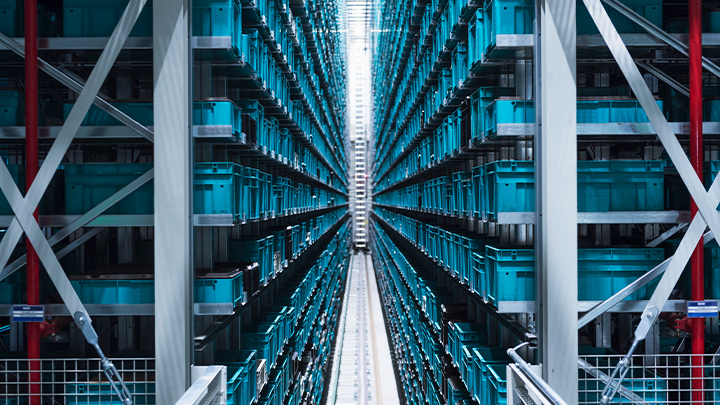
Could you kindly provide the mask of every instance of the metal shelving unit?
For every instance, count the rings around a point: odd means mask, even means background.
[[[323,383],[348,266],[350,226],[346,69],[345,2],[325,1],[153,0],[132,0],[116,2],[38,1],[40,36],[37,42],[40,116],[38,130],[41,170],[24,202],[7,170],[8,165],[25,166],[24,142],[35,126],[24,122],[23,105],[25,54],[24,26],[3,18],[0,30],[0,100],[18,94],[19,120],[0,119],[0,186],[14,208],[2,214],[1,280],[13,289],[0,292],[0,339],[0,357],[16,357],[29,346],[23,333],[31,326],[13,320],[14,304],[26,304],[21,236],[26,232],[48,272],[41,272],[43,319],[48,332],[42,348],[59,356],[98,357],[82,336],[114,358],[121,373],[105,375],[119,387],[126,386],[139,403],[175,403],[179,398],[197,400],[200,390],[211,403],[317,403],[326,391]],[[109,384],[98,382],[98,391],[61,392],[34,368],[38,361],[13,362],[22,384],[0,384],[0,397],[42,404],[47,400],[103,403],[117,400]],[[100,162],[128,168],[141,163],[148,167],[103,196],[101,186],[113,187],[110,172],[102,173],[95,182],[79,186],[64,177],[68,167],[101,167]],[[253,346],[253,329],[270,322],[279,345]],[[0,1],[3,17],[23,21],[23,0]],[[136,380],[140,362],[129,368],[127,357],[146,359],[145,381]],[[62,197],[68,188],[85,187],[82,203]],[[34,222],[24,205],[31,210],[45,193],[41,215]],[[256,346],[251,363],[241,361],[236,354]],[[91,363],[56,361],[79,370]],[[2,382],[9,382],[11,368],[0,370]],[[83,205],[81,213],[68,213],[68,206]],[[77,382],[95,374],[75,374]],[[220,363],[227,368],[201,367]],[[77,283],[77,275],[90,277]],[[71,18],[82,13],[80,23]]]
[[[688,35],[688,6],[662,1],[599,0],[481,1],[472,2],[434,1],[396,2],[389,0],[375,3],[373,85],[375,111],[372,179],[371,249],[380,278],[406,274],[417,278],[385,295],[385,305],[392,306],[400,295],[416,295],[417,307],[401,305],[413,318],[412,331],[434,322],[452,330],[456,321],[488,329],[489,319],[508,318],[520,322],[523,332],[512,334],[507,325],[481,333],[491,343],[460,343],[460,348],[490,347],[508,349],[523,341],[531,345],[521,348],[499,383],[507,385],[507,403],[584,403],[597,403],[604,394],[613,394],[623,375],[608,377],[623,356],[632,367],[655,360],[665,368],[651,370],[652,377],[631,372],[616,395],[632,403],[698,403],[715,397],[713,376],[704,371],[704,353],[683,348],[700,330],[676,325],[666,314],[688,315],[688,301],[699,299],[685,266],[706,222],[711,230],[717,217],[708,169],[717,158],[717,120],[713,105],[717,91],[717,26],[711,23],[718,10],[714,4],[702,4],[703,33],[696,22]],[[505,394],[487,400],[485,388],[474,385],[488,377],[469,370],[452,350],[437,358],[427,354],[423,342],[414,342],[407,326],[393,327],[395,348],[405,363],[400,372],[409,402],[495,403],[505,401]],[[601,211],[579,207],[579,201],[607,198],[602,186],[586,179],[579,183],[578,161],[640,162],[663,165],[661,207]],[[587,250],[646,248],[648,253],[664,247],[664,258],[622,281],[605,279],[603,265],[587,274]],[[500,260],[508,260],[502,269],[505,290],[532,291],[532,297],[496,301],[478,290],[478,276],[485,284],[500,276]],[[686,156],[699,128],[705,139],[698,152],[707,169],[700,183]],[[614,286],[604,301],[577,299],[593,289],[593,281],[597,289]],[[705,319],[705,334],[718,336],[717,313]],[[634,113],[620,117],[612,103],[634,103]],[[434,314],[429,302],[442,296],[448,312]],[[518,161],[534,161],[534,172],[527,181],[524,167],[510,168]],[[490,172],[492,162],[508,162],[505,178]],[[541,385],[528,376],[530,362],[549,384]],[[703,206],[699,217],[688,211],[690,195]],[[522,208],[502,211],[493,199],[514,202]],[[642,298],[627,298],[648,284],[650,289]],[[686,98],[704,101],[704,106],[689,109]],[[529,268],[520,259],[521,252],[535,257]],[[635,385],[652,380],[658,389],[642,389]],[[610,181],[609,191],[627,180],[619,176]],[[635,191],[626,190],[616,195],[632,201]],[[716,249],[711,237],[705,237],[707,253]],[[713,303],[714,290],[705,288],[705,301]],[[596,364],[582,363],[579,381],[577,355]],[[616,262],[621,272],[638,264]],[[715,266],[706,258],[705,271],[715,273]],[[715,353],[716,346],[707,339],[707,353]],[[428,285],[427,292],[416,290],[413,284]],[[466,390],[452,388],[457,377]],[[688,76],[688,53],[695,68]],[[491,257],[495,251],[507,253],[507,258]],[[467,254],[477,257],[473,265],[467,265]],[[427,369],[443,369],[441,376]]]

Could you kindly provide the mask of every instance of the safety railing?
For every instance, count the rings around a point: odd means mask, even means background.
[[[569,405],[541,378],[542,370],[542,366],[538,365],[531,365],[524,360],[517,352],[517,350],[529,345],[529,342],[524,342],[518,346],[507,350],[507,354],[516,362],[507,366],[507,401],[508,405],[522,404],[563,405]]]
[[[635,355],[631,357],[628,371],[611,403],[640,404],[667,404],[716,403],[720,402],[720,355],[661,354],[663,355]],[[614,368],[623,359],[623,355],[600,355],[598,356],[578,356],[579,370],[578,384],[579,404],[598,404]],[[698,369],[703,372],[701,376],[693,377],[694,359],[701,359],[702,362],[695,360],[695,364],[703,364]],[[693,392],[702,391],[704,400],[700,401],[693,401]],[[701,389],[693,388],[692,381],[702,379]]]
[[[61,358],[36,360],[18,359],[0,359],[0,404],[24,405],[32,403],[69,405],[96,404],[110,405],[114,404],[123,405],[116,394],[106,376],[100,359]],[[133,403],[137,405],[155,404],[155,360],[151,358],[118,358],[110,359],[115,366],[132,396]],[[34,378],[39,374],[39,382]]]
[[[192,375],[193,383],[185,393],[176,403],[176,405],[227,405],[227,366],[193,366],[192,371]]]

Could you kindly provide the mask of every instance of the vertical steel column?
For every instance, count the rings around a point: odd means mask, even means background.
[[[556,392],[569,404],[577,403],[577,358],[578,342],[577,319],[577,175],[576,70],[576,0],[538,0],[536,4],[535,48],[536,112],[536,152],[535,167],[537,236],[536,241],[536,264],[538,329],[540,362],[543,366],[543,377]]]
[[[690,123],[690,160],[697,174],[702,182],[703,174],[703,142],[702,123],[703,119],[702,104],[702,4],[701,0],[689,0],[689,57]],[[705,353],[705,318],[694,318],[691,325],[692,333],[691,339],[693,358],[693,366],[692,373],[693,403],[700,405],[703,401],[703,359],[701,355]],[[704,250],[702,239],[697,245],[691,256],[691,299],[698,301],[704,299]],[[693,217],[698,214],[698,208],[695,201],[691,198],[691,213]]]
[[[26,191],[29,191],[31,185],[37,174],[39,165],[38,150],[38,69],[37,54],[38,50],[37,39],[37,0],[24,0],[25,47],[25,102],[26,132],[25,136],[26,150]],[[39,371],[40,345],[40,323],[32,322],[27,324],[27,348],[29,364],[29,370],[39,372],[30,372],[29,377],[30,384],[29,389],[31,405],[40,404],[40,375]],[[29,239],[26,239],[27,263],[27,305],[40,305],[39,283],[39,259]],[[39,210],[36,208],[33,214],[37,222]]]
[[[192,190],[193,149],[191,131],[191,69],[190,26],[191,0],[154,0],[153,7],[154,120],[155,124],[154,166],[155,170],[154,193],[155,282],[156,376],[158,405],[173,404],[182,396],[191,383],[192,346],[193,338],[192,285],[194,276],[192,234],[193,229]]]

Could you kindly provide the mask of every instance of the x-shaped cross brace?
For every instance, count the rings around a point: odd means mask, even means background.
[[[61,162],[90,107],[93,103],[102,85],[145,4],[147,0],[130,0],[125,10],[82,91],[79,96],[27,194],[24,198],[15,184],[4,162],[0,160],[0,188],[13,209],[15,216],[0,245],[0,268],[4,268],[14,247],[24,231],[37,253],[47,272],[80,329],[89,343],[95,347],[101,359],[103,370],[120,400],[127,405],[133,404],[132,398],[116,368],[104,354],[99,345],[97,335],[91,325],[91,319],[63,270],[48,241],[31,213],[36,209],[54,174]]]
[[[695,248],[709,225],[714,235],[720,235],[720,214],[716,209],[720,200],[720,183],[716,177],[709,191],[706,191],[648,87],[604,8],[599,0],[583,0],[585,5],[633,91],[637,97],[687,188],[698,207],[700,215],[695,216],[646,307],[642,315],[641,321],[636,330],[632,347],[614,370],[600,400],[602,404],[607,404],[615,394],[629,368],[630,358],[640,342],[645,339],[651,327],[657,319],[663,307]],[[615,383],[615,377],[619,374],[619,379]]]

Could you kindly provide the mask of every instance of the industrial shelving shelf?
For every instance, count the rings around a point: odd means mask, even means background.
[[[247,7],[243,6],[244,15],[251,15],[252,24],[247,25],[251,28],[256,28],[271,51],[279,67],[291,85],[291,89],[299,89],[300,87],[293,77],[291,66],[288,63],[288,59],[272,36],[272,31],[262,19],[262,15],[260,11],[257,7]],[[324,142],[332,153],[335,163],[340,163],[341,161],[337,156],[330,141],[324,132],[320,123],[314,112],[306,100],[308,96],[300,92],[300,99],[305,107],[307,113],[311,116],[314,123]],[[318,104],[322,110],[323,118],[329,123],[327,112],[323,109],[322,104]],[[314,99],[319,100],[319,95],[315,86],[312,86]],[[300,46],[293,40],[293,52]],[[305,63],[303,59],[299,59],[301,65]],[[302,55],[301,51],[296,53]],[[291,26],[289,23],[285,26]]]
[[[605,212],[578,212],[578,224],[683,224],[690,223],[690,211],[669,211],[627,211]],[[498,213],[497,219],[488,221],[474,216],[462,216],[408,208],[375,203],[373,205],[391,210],[423,221],[430,220],[435,223],[448,223],[452,221],[463,220],[478,222],[493,222],[503,225],[535,224],[535,212],[504,212]]]
[[[321,302],[321,306],[323,306],[325,300],[329,298],[337,299],[338,292],[344,292],[344,285],[339,282],[335,284],[335,288],[330,295],[326,293],[323,297],[323,302]],[[302,377],[293,380],[292,384],[285,395],[283,401],[284,404],[299,386],[299,382],[303,379]],[[309,335],[306,343],[300,346],[305,349],[300,353],[299,357],[302,357],[310,353],[313,349],[308,343],[313,335]],[[340,311],[335,310],[332,317],[326,321],[326,325],[332,325],[337,321]],[[317,328],[320,317],[316,317],[311,326],[311,331],[313,331]],[[347,265],[348,261],[346,258],[339,267],[347,273]],[[335,329],[331,327],[328,327],[324,330],[326,331]],[[335,339],[328,339],[329,342],[333,342]]]
[[[319,288],[322,282],[323,278],[330,270],[326,269],[313,288],[309,298],[298,315],[297,320],[298,323],[308,315],[308,308],[313,301],[318,297],[315,296],[320,293]],[[321,317],[315,317],[309,329],[309,332],[305,342],[299,346],[304,348],[313,336],[316,331],[315,330]],[[329,296],[334,297],[338,290],[342,288],[341,283],[336,283],[331,295],[327,293],[331,291],[322,291],[324,292],[320,306],[322,306]],[[281,352],[277,357],[280,358],[291,352],[291,342],[288,340],[283,346]],[[347,265],[347,258],[345,258],[343,262],[337,267],[341,270],[346,269]],[[289,389],[285,395],[281,395],[284,399],[291,395],[292,390]],[[269,376],[277,368],[278,364],[276,363],[275,367],[267,372]],[[337,318],[337,310],[333,314],[333,319]],[[294,379],[293,382],[298,381]]]
[[[498,314],[508,314],[531,313],[535,312],[535,301],[502,301],[498,302],[494,305],[483,301],[496,310]],[[613,313],[633,313],[642,312],[649,300],[636,300],[634,301],[623,301],[617,304],[606,312]],[[686,300],[669,300],[665,305],[662,312],[683,312],[686,308]],[[578,313],[583,313],[588,311],[603,301],[578,301]],[[386,229],[390,229],[406,241],[413,244],[413,241],[405,237],[401,234],[391,225],[381,218],[375,216],[379,222],[383,224]],[[460,283],[466,289],[466,293],[476,296],[476,299],[482,299],[476,293],[468,288],[467,285]],[[459,283],[461,282],[450,274],[447,274]],[[443,271],[448,272],[443,267]],[[427,255],[424,251],[422,252]]]
[[[410,303],[413,309],[409,309],[408,305],[404,300],[402,294],[400,294],[399,289],[392,277],[386,277],[384,281],[389,284],[385,285],[381,284],[382,290],[385,299],[389,300],[393,297],[398,297],[402,303],[402,307],[411,310],[419,311],[422,317],[422,322],[427,322],[428,319],[423,310],[422,304],[417,301],[417,297],[413,296]],[[428,363],[430,356],[423,350],[418,332],[415,329],[411,322],[409,326],[411,330],[413,340],[412,344],[416,345],[423,356],[422,361],[425,366]],[[385,307],[392,311],[391,322],[397,334],[398,329],[397,322],[398,315],[391,304]],[[441,340],[436,330],[431,329],[432,338],[436,344],[441,344]],[[443,377],[436,376],[434,371],[431,367],[427,367],[426,372],[432,379],[436,380]],[[403,283],[403,288],[408,288],[406,281],[400,273],[400,277]],[[411,362],[413,369],[417,372],[417,367],[415,363]],[[408,350],[413,357],[414,353],[410,350]],[[377,264],[388,264],[380,262]],[[387,268],[385,265],[383,268]]]
[[[505,35],[497,34],[496,45],[492,51],[485,55],[485,59],[472,65],[468,73],[468,77],[458,89],[453,91],[443,102],[439,109],[431,114],[427,124],[411,138],[408,144],[383,173],[375,173],[375,181],[380,181],[427,136],[431,135],[444,118],[458,108],[463,100],[487,81],[486,77],[499,67],[507,65],[507,59],[532,59],[533,36],[529,34],[521,35]],[[390,152],[400,138],[415,110],[421,106],[423,99],[442,68],[449,64],[448,58],[457,43],[451,39],[438,57],[421,90],[416,96],[410,109],[396,131],[396,136],[391,140],[388,148],[381,146],[380,151],[384,151],[376,167],[380,169],[391,154]],[[654,137],[656,133],[650,124],[636,123],[638,124],[578,124],[578,137],[593,136],[602,137],[631,136],[636,137],[643,136]],[[620,34],[626,46],[640,55],[651,49],[662,48],[668,50],[672,48],[649,34]],[[603,39],[596,35],[580,35],[578,39],[578,51],[581,58],[583,50],[588,51],[589,64],[596,64],[598,59],[602,59],[602,55],[598,55],[599,50],[606,50],[607,46]],[[534,136],[534,124],[499,124],[496,136],[498,140],[520,139]],[[720,34],[703,34],[703,47],[712,50],[720,47]],[[689,123],[672,123],[674,132],[678,135],[687,135],[689,128]],[[717,122],[707,122],[704,134],[712,136],[719,134]],[[686,41],[687,35],[675,34],[676,39]],[[453,34],[463,26],[459,24],[453,27]],[[477,138],[493,140],[482,135]],[[413,74],[407,82],[412,82]],[[411,91],[409,85],[405,91]],[[612,58],[609,54],[604,58]],[[393,122],[399,117],[394,117]]]
[[[230,356],[225,393],[238,404],[247,405],[269,400],[311,403],[325,391],[322,383],[299,386],[289,358],[307,355],[306,342],[296,347],[303,335],[311,342],[321,335],[328,346],[336,337],[324,329],[336,320],[349,251],[350,182],[346,146],[346,65],[343,2],[332,0],[294,4],[280,0],[258,1],[224,0],[195,1],[157,0],[96,1],[70,0],[56,4],[40,0],[38,54],[42,61],[39,88],[41,103],[39,134],[41,160],[72,139],[58,166],[57,191],[48,191],[43,200],[57,196],[53,211],[40,209],[39,223],[50,240],[70,288],[53,287],[43,273],[41,278],[45,319],[53,321],[80,314],[64,304],[69,294],[88,302],[81,309],[91,316],[105,354],[142,350],[154,359],[153,380],[144,384],[155,390],[148,398],[180,398],[167,380],[196,372],[193,365],[210,365],[222,360],[220,352],[244,351],[267,336],[252,327],[273,322],[273,338],[286,334],[275,357],[269,343],[252,348],[254,367]],[[34,127],[23,119],[24,57],[16,45],[26,46],[21,24],[6,25],[8,13],[21,19],[22,1],[11,0],[0,4],[3,37],[0,54],[3,63],[0,87],[19,114],[0,128],[4,163],[22,167],[25,136]],[[130,169],[144,168],[145,173],[128,185],[98,176],[80,187],[64,181],[73,168],[98,163]],[[79,328],[71,321],[57,329],[69,338],[53,345],[82,358],[92,356]],[[0,296],[12,285],[12,294],[25,300],[24,271],[17,271],[0,286]],[[9,332],[11,351],[23,350],[25,324],[10,322],[1,339]],[[99,92],[83,126],[70,109],[82,110],[89,97],[83,88]],[[63,186],[83,197],[83,209],[67,208],[61,199]],[[305,371],[320,381],[329,349],[325,348]],[[286,320],[270,317],[283,292],[293,304],[282,310]],[[23,267],[22,241],[10,259],[9,270]],[[309,330],[291,336],[287,321],[292,316]],[[86,393],[91,402],[105,403],[110,392]],[[0,307],[2,322],[14,314],[7,298]],[[172,333],[174,345],[168,345],[165,333],[185,323],[189,329]],[[0,227],[7,228],[16,216],[0,214]],[[77,135],[69,138],[67,128],[78,124]],[[257,379],[261,391],[249,396]],[[71,16],[84,16],[78,24],[70,23]],[[106,199],[101,187],[114,188]],[[27,393],[17,392],[18,401],[26,400]],[[330,14],[314,15],[325,8]],[[295,302],[304,293],[308,300]]]
[[[413,3],[412,17],[408,27],[408,36],[403,46],[402,52],[398,62],[400,63],[395,70],[397,73],[392,83],[387,103],[391,105],[395,101],[409,58],[414,42],[414,38],[413,34],[417,35],[418,27],[425,12],[427,1],[417,1]],[[380,120],[380,131],[382,131],[391,111],[390,109],[386,109]],[[410,76],[413,77],[415,73],[415,68]],[[406,95],[403,92],[401,99]]]
[[[373,218],[380,224],[382,224],[385,230],[390,229],[397,237],[393,238],[397,245],[397,241],[404,245],[403,252],[411,252],[420,253],[426,259],[424,264],[432,266],[439,274],[443,274],[446,279],[463,294],[477,304],[488,314],[509,330],[515,337],[524,341],[534,339],[534,335],[514,319],[500,313],[494,305],[485,301],[465,284],[459,281],[444,268],[438,265],[408,239],[404,237],[391,225],[373,213]],[[409,261],[413,261],[413,256],[403,254]]]
[[[213,321],[212,325],[202,332],[197,334],[194,340],[196,349],[202,348],[212,341],[237,318],[243,314],[247,309],[251,308],[259,302],[261,297],[275,290],[276,285],[281,285],[283,280],[295,273],[298,269],[307,259],[316,257],[332,235],[336,232],[342,224],[346,222],[349,215],[347,213],[328,229],[322,236],[297,258],[290,261],[289,266],[279,274],[275,275],[261,288],[256,292],[244,303],[232,309],[232,313],[226,314]]]

